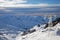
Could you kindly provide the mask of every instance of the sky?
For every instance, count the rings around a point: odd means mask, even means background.
[[[22,3],[33,4],[38,4],[43,3],[54,4],[60,4],[60,0],[0,0],[0,2],[5,2],[3,1],[8,2],[15,2]]]
[[[43,3],[54,4],[60,4],[60,0],[28,0],[28,2],[26,3],[37,4]]]
[[[39,11],[44,12],[50,12],[55,13],[56,11],[59,15],[60,11],[60,0],[0,0],[0,12],[1,10],[0,14],[2,14],[2,12],[4,12],[9,13],[7,12],[11,13],[15,13],[19,12],[20,13],[20,12],[24,13],[22,12],[27,13],[25,12],[29,13],[27,12],[33,12],[31,11],[36,12],[41,12]],[[35,10],[31,9],[24,9],[26,10],[22,9],[18,9],[21,8],[33,8],[36,7],[39,9],[33,9]],[[17,9],[15,9],[12,7],[17,7]],[[12,8],[10,8],[11,6]],[[8,8],[5,8],[6,7]],[[19,11],[19,10],[20,10],[21,11]]]
[[[58,6],[56,5],[60,6],[60,0],[0,0],[0,6],[4,7],[12,7],[16,6],[19,7],[17,6],[21,7],[25,7],[26,5],[26,7],[37,6],[46,6],[51,5]],[[9,5],[10,6],[8,6],[8,5]]]

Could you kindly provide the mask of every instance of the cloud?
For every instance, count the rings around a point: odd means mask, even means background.
[[[0,0],[0,2],[3,2],[5,0]]]
[[[55,8],[47,7],[45,8],[41,8],[37,10],[44,11],[55,11],[60,9],[60,8],[56,7]]]
[[[9,10],[6,9],[2,11],[8,12],[12,12],[14,10]]]
[[[26,0],[17,0],[14,2],[19,3],[26,3],[28,1]]]
[[[28,1],[26,0],[16,0],[8,1],[10,0],[3,1],[5,0],[0,0],[0,7],[14,7],[27,8],[38,7],[42,7],[55,6],[60,6],[60,4],[49,4],[45,3],[33,4],[24,4]]]
[[[0,10],[3,10],[7,8],[1,7],[0,6]]]
[[[33,4],[24,4],[28,2],[27,0],[0,0],[0,7],[16,7],[25,8],[38,7],[42,7],[55,6],[60,6],[60,4],[49,4],[45,3]]]
[[[45,7],[49,5],[47,4],[15,4],[11,2],[12,3],[7,2],[9,3],[6,3],[2,5],[0,5],[0,7],[22,7],[22,8],[27,7],[25,8],[30,7]],[[8,5],[9,5],[10,6],[8,6]]]
[[[15,7],[26,8],[37,7],[43,7],[54,6],[60,6],[60,4],[15,4],[11,2],[10,4],[9,2],[1,5],[0,6],[1,7]]]
[[[0,3],[7,4],[11,4],[22,3],[26,3],[28,1],[26,0],[0,0]]]

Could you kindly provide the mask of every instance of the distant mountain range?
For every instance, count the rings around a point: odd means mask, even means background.
[[[19,30],[20,31],[21,30],[21,31],[25,31],[26,29],[29,29],[32,28],[34,25],[37,25],[37,24],[43,24],[43,23],[47,23],[48,22],[48,18],[46,18],[45,20],[43,16],[18,16],[19,14],[34,14],[35,12],[36,14],[39,13],[40,14],[40,13],[44,13],[45,14],[45,13],[48,13],[48,14],[52,12],[53,13],[56,12],[56,14],[60,12],[60,7],[58,6],[58,7],[45,7],[45,8],[2,8],[2,9],[0,9],[0,30],[1,28],[3,29],[3,28],[7,28],[11,30]],[[18,15],[12,15],[12,14],[18,14]],[[60,17],[60,16],[57,16],[57,17]],[[55,18],[52,18],[54,20]],[[4,27],[2,28],[2,27]],[[2,14],[2,15],[1,15]]]
[[[52,7],[48,6],[50,7],[39,8],[41,7],[35,8],[12,8],[14,7],[10,8],[0,9],[0,14],[28,14],[39,13],[39,14],[44,13],[60,13],[60,6],[50,6]]]
[[[24,29],[25,31],[25,28],[29,29],[33,27],[34,25],[47,23],[48,22],[48,18],[44,19],[44,17],[42,16],[16,16],[6,15],[4,16],[0,16],[0,29],[3,28],[11,28],[12,30],[16,30],[14,29],[19,30],[23,30]],[[53,20],[55,19],[54,17]]]

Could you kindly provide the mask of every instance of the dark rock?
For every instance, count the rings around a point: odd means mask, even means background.
[[[52,21],[53,26],[54,26],[58,23],[60,23],[60,18],[56,18],[56,20]],[[49,24],[47,23],[45,27],[44,28],[44,29],[48,27]]]

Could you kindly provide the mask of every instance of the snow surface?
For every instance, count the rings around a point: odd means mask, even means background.
[[[42,26],[46,26],[45,25],[41,25],[41,27],[40,27],[35,26],[35,27],[30,30],[36,29],[36,31],[32,33],[29,33],[23,36],[20,34],[22,33],[18,34],[18,35],[15,40],[60,40],[60,36],[56,34],[58,33],[57,32],[60,28],[60,23],[58,23],[58,24],[53,27],[52,27],[45,29],[42,28],[41,30],[41,28]],[[43,32],[42,33],[42,31],[43,31]]]

